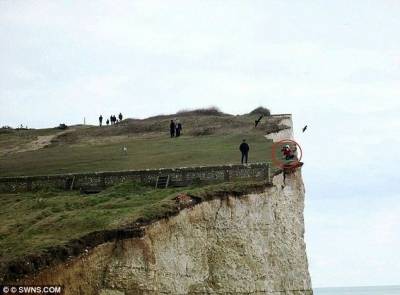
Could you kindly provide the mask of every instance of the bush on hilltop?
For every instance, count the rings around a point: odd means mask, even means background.
[[[251,115],[257,115],[270,116],[271,114],[270,110],[268,108],[262,107],[261,106],[248,113]]]

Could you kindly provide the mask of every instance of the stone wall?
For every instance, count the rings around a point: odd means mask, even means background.
[[[268,163],[255,163],[246,165],[231,165],[211,166],[189,167],[168,169],[142,170],[138,170],[90,173],[38,176],[8,177],[0,178],[0,193],[34,191],[43,188],[50,187],[70,190],[91,187],[108,187],[128,180],[132,181],[136,181],[147,184],[155,185],[158,176],[169,175],[170,179],[172,185],[187,185],[198,182],[207,183],[226,181],[241,179],[264,179],[269,180],[269,167]]]

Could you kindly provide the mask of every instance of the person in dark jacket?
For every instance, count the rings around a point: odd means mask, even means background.
[[[179,136],[181,135],[182,128],[182,124],[179,122],[178,124]]]
[[[179,137],[181,135],[182,125],[180,122],[181,121],[177,121],[175,124],[176,131],[175,135],[176,133],[176,137]]]
[[[108,126],[110,122],[108,118],[106,122],[107,126]]]
[[[243,139],[243,141],[240,146],[239,149],[240,150],[242,155],[241,160],[242,165],[243,164],[245,160],[246,165],[248,161],[248,155],[249,149],[250,149],[248,144],[247,144],[245,139]]]
[[[99,125],[101,128],[103,120],[103,116],[101,114],[99,117]]]
[[[175,127],[176,129],[175,122],[172,120],[171,119],[170,126],[170,134],[171,138],[175,136]]]
[[[119,121],[121,122],[123,118],[123,117],[122,113],[119,113]]]

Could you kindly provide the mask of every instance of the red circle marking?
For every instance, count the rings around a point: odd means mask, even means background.
[[[300,162],[302,158],[303,154],[301,146],[295,141],[290,139],[286,139],[273,143],[271,150],[272,156],[272,163],[276,166],[280,167],[281,168],[293,168],[297,166]],[[300,149],[300,157],[296,160],[290,163],[286,163],[277,159],[276,156],[276,147],[281,145],[285,143],[288,144],[293,144]]]

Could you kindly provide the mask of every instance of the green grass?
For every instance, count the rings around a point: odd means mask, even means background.
[[[61,130],[53,129],[31,130],[7,130],[0,133],[0,176],[37,175],[106,171],[126,170],[240,163],[239,145],[245,137],[250,146],[249,162],[271,162],[271,142],[263,136],[278,126],[277,119],[271,118],[266,119],[255,130],[254,121],[259,115],[247,115],[241,116],[221,115],[215,116],[179,114],[175,115],[155,117],[142,120],[127,120],[119,125],[110,127],[75,126],[61,136],[55,136],[48,147],[29,151],[29,147],[39,136],[60,134]],[[81,195],[76,192],[58,191],[50,190],[31,193],[9,194],[0,194],[0,264],[31,254],[39,254],[48,247],[64,245],[69,241],[83,236],[94,231],[119,228],[140,218],[147,220],[154,220],[176,210],[173,198],[180,192],[186,192],[206,199],[217,191],[243,191],[247,188],[255,188],[251,182],[234,182],[201,187],[173,188],[161,190],[133,183],[125,183],[111,188],[97,195]],[[184,125],[184,137],[169,139],[168,132],[169,120],[178,117]],[[128,149],[128,153],[124,154],[122,149],[125,145]]]
[[[124,183],[96,195],[82,195],[76,192],[52,191],[44,191],[33,193],[11,194],[0,194],[0,260],[15,258],[19,256],[39,252],[48,246],[59,245],[93,231],[113,228],[125,223],[132,222],[140,217],[150,219],[166,210],[170,209],[173,204],[171,196],[179,190],[174,188],[162,190],[158,190],[137,184]]]
[[[29,254],[39,254],[48,247],[62,245],[69,241],[94,231],[117,228],[130,224],[140,218],[147,220],[153,220],[163,216],[168,212],[174,211],[176,205],[174,198],[179,192],[184,192],[201,198],[215,191],[221,190],[226,191],[242,191],[255,183],[251,182],[241,182],[217,184],[199,187],[158,189],[130,182],[112,187],[96,195],[82,195],[76,192],[57,191],[53,190],[16,194],[0,194],[0,263],[13,260]]]
[[[240,163],[240,153],[238,148],[243,138],[246,138],[250,146],[249,162],[269,161],[271,142],[267,140],[260,133],[246,134],[226,134],[194,137],[190,136],[183,136],[179,138],[170,138],[166,136],[151,138],[129,138],[121,142],[100,144],[58,145],[34,151],[10,154],[0,159],[0,176],[35,175],[83,172],[162,168],[204,165],[213,165],[235,163]],[[123,145],[128,147],[128,155],[124,154],[122,150]]]
[[[55,129],[48,129],[26,130],[6,130],[0,129],[0,152],[5,149],[11,149],[17,146],[23,145],[36,140],[39,136],[43,136],[55,134],[61,130]]]
[[[56,129],[20,130],[0,130],[0,176],[40,175],[88,172],[149,169],[205,165],[234,164],[240,162],[240,153],[238,148],[243,138],[246,138],[250,146],[249,162],[269,162],[271,157],[270,152],[272,142],[265,138],[265,134],[284,128],[280,123],[281,119],[273,117],[265,117],[258,127],[254,129],[254,121],[259,115],[246,115],[236,116],[224,114],[216,115],[201,115],[180,113],[172,115],[154,117],[141,120],[128,119],[115,126],[102,127],[92,126],[73,126],[65,131]],[[183,136],[179,138],[169,138],[169,120],[178,118],[183,124]],[[128,149],[128,153],[124,154],[123,149],[125,145]],[[49,135],[40,139],[38,144],[39,136]]]

